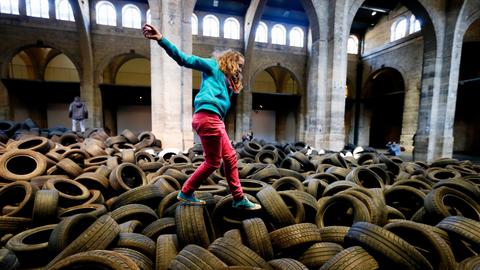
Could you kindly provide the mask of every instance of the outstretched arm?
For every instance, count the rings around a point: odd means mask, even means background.
[[[143,33],[146,38],[157,41],[161,47],[165,49],[166,53],[180,65],[207,73],[211,73],[212,69],[212,60],[204,58],[199,57],[194,55],[188,55],[184,53],[171,43],[159,32],[157,28],[149,24],[145,24],[143,28]]]

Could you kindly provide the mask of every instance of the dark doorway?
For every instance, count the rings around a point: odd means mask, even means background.
[[[371,112],[370,133],[369,145],[378,148],[384,148],[388,141],[394,141],[399,142],[401,134],[403,117],[405,90],[404,80],[400,72],[392,68],[384,68],[374,73],[367,81],[364,90],[365,108]]]

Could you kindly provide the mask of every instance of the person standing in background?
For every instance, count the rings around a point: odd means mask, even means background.
[[[85,131],[85,121],[88,117],[88,111],[85,104],[81,101],[79,96],[74,97],[74,101],[70,104],[69,109],[69,116],[72,120],[72,131],[74,132],[78,132],[77,126],[80,125],[80,130],[83,134]]]

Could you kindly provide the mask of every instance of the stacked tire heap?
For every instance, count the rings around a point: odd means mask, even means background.
[[[71,130],[62,126],[60,126],[49,128],[39,128],[37,124],[31,119],[27,119],[21,122],[6,120],[0,120],[0,142],[6,142],[9,138],[14,139],[18,139],[25,135],[34,136],[40,136],[48,138],[54,138],[59,137],[66,133],[71,132]],[[93,131],[93,128],[86,131],[89,132]]]
[[[180,187],[203,159],[201,146],[196,145],[186,153],[160,153],[161,145],[152,133],[146,132],[137,135],[125,129],[120,136],[109,137],[99,129],[84,139],[68,133],[54,139],[25,135],[19,140],[1,144],[0,169],[0,269],[323,269],[478,269],[480,265],[480,167],[469,162],[445,158],[429,164],[422,162],[404,162],[400,159],[366,152],[357,159],[343,157],[339,153],[319,154],[301,143],[282,145],[249,142],[237,145],[239,174],[247,197],[263,206],[259,211],[236,210],[231,207],[232,200],[225,178],[220,169],[204,181],[197,194],[208,203],[204,206],[181,205],[176,199]]]

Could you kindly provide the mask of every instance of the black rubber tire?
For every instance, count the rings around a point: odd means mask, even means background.
[[[366,251],[362,247],[358,246],[354,246],[344,250],[340,252],[334,256],[323,265],[319,270],[375,270],[380,268],[376,260]]]
[[[153,240],[146,236],[142,234],[136,233],[119,233],[115,243],[114,241],[112,244],[115,248],[127,248],[135,250],[140,252],[151,258],[155,257],[156,244]]]
[[[341,226],[329,226],[327,227],[319,228],[322,241],[323,242],[327,242],[336,243],[340,245],[344,246],[344,239],[350,228],[351,227]]]
[[[177,238],[175,234],[163,234],[158,237],[156,241],[156,270],[167,270],[171,262],[175,257],[178,253],[177,242]]]
[[[291,249],[298,246],[315,243],[321,241],[321,236],[320,231],[317,226],[311,223],[302,223],[285,227],[274,231],[270,233],[270,237],[273,247],[275,251],[283,251]]]
[[[427,225],[417,223],[409,221],[400,221],[388,224],[383,228],[395,234],[417,248],[425,257],[435,269],[454,270],[456,264],[454,255],[449,245],[437,234],[431,230],[428,229]]]
[[[26,217],[30,218],[33,206],[35,195],[37,188],[33,186],[28,182],[22,181],[18,181],[6,185],[0,188],[0,215],[7,216]],[[15,206],[15,208],[5,214],[3,213],[6,206]]]
[[[180,248],[187,246],[185,245],[193,244],[201,246],[205,248],[209,246],[211,242],[215,239],[215,233],[208,212],[205,207],[192,205],[181,205],[176,208],[175,215],[176,232]]]
[[[318,269],[330,259],[337,254],[343,250],[343,247],[337,243],[323,242],[322,238],[322,242],[313,244],[298,257],[298,260],[310,269]]]
[[[6,152],[0,156],[0,177],[6,180],[15,181],[27,181],[34,177],[39,176],[44,174],[47,168],[47,162],[45,156],[41,153],[30,150],[12,150]]]
[[[378,260],[402,269],[411,269],[424,270],[428,269],[433,270],[431,265],[424,256],[411,245],[394,234],[376,225],[364,222],[359,222],[352,225],[352,226],[345,237],[345,242],[354,245],[360,245]]]
[[[118,223],[122,223],[131,220],[137,220],[146,226],[152,222],[158,219],[157,213],[147,206],[140,204],[129,204],[124,206],[123,206],[116,209],[110,213],[111,217]]]
[[[437,227],[442,229],[459,237],[463,240],[475,246],[480,250],[480,222],[475,220],[470,219],[462,216],[450,216],[443,219],[437,226]]]
[[[273,249],[270,237],[266,226],[262,219],[258,218],[251,219],[243,220],[242,225],[248,247],[250,248],[263,258],[266,260],[270,260],[274,257]]]
[[[240,244],[236,241],[228,238],[220,237],[215,240],[207,249],[227,264],[233,266],[235,265],[240,266],[248,266],[259,267],[267,269],[272,269],[265,260],[252,250],[246,246]]]
[[[143,228],[143,226],[141,222],[137,220],[132,220],[119,224],[120,232],[121,233],[138,233],[142,232]]]
[[[142,186],[131,189],[119,195],[112,205],[110,210],[114,210],[120,207],[130,204],[143,204],[151,207],[156,208],[160,202],[166,195],[164,191],[158,186],[154,185],[145,185],[147,186]]]
[[[301,181],[296,178],[286,176],[288,177],[284,177],[274,180],[272,184],[272,187],[278,191],[291,190],[293,190],[304,191],[304,187]]]
[[[123,255],[113,251],[101,250],[94,250],[83,252],[70,256],[59,261],[48,268],[50,270],[68,270],[75,269],[79,266],[88,265],[95,265],[103,268],[101,269],[116,270],[141,270],[134,261],[127,257]]]
[[[144,254],[136,250],[128,248],[115,248],[112,250],[131,259],[131,260],[135,262],[140,269],[145,270],[154,270],[154,265],[151,259]]]
[[[285,203],[282,198],[275,189],[270,186],[268,186],[261,190],[257,193],[257,197],[261,204],[263,209],[265,210],[272,219],[272,221],[276,226],[280,227],[284,227],[290,225],[295,224],[295,219],[288,207]]]
[[[168,269],[175,270],[212,270],[223,269],[227,267],[227,266],[224,262],[209,251],[202,247],[192,244],[184,247],[175,257],[171,262]]]
[[[10,250],[5,248],[1,248],[0,251],[0,269],[7,270],[12,270],[19,269],[20,265],[18,259],[14,253]]]
[[[461,192],[444,186],[429,192],[425,198],[424,206],[429,216],[429,220],[434,224],[446,217],[451,216],[459,215],[458,213],[468,218],[480,221],[480,204]]]
[[[404,215],[406,219],[410,219],[413,215],[416,212],[423,206],[426,194],[417,189],[409,186],[393,186],[388,188],[384,193],[386,204],[395,208],[400,211]]]
[[[43,266],[49,261],[50,257],[48,251],[48,239],[56,224],[49,224],[51,225],[46,225],[27,230],[15,235],[7,242],[5,247],[14,252],[23,268]]]
[[[308,268],[300,262],[294,259],[288,258],[279,258],[281,259],[276,259],[268,261],[268,264],[275,270],[308,270]]]
[[[317,215],[315,220],[318,227],[320,228],[328,226],[349,226],[356,222],[363,221],[370,221],[371,219],[368,208],[359,200],[351,195],[343,194],[338,194],[327,199],[323,202],[319,204]],[[342,211],[342,219],[339,219],[339,212],[337,211]],[[351,217],[349,209],[353,209],[352,211],[352,215]],[[338,207],[342,207],[339,210]]]
[[[104,215],[96,220],[94,223],[83,232],[82,236],[77,238],[67,246],[47,265],[47,270],[51,267],[56,263],[61,260],[76,253],[92,250],[99,250],[107,248],[112,241],[116,238],[120,230],[118,225],[109,215]]]
[[[480,255],[476,255],[478,256],[473,256],[464,260],[460,263],[457,266],[456,270],[479,270],[480,268]]]
[[[160,235],[165,234],[172,234],[176,233],[176,228],[175,219],[171,217],[164,217],[166,218],[161,218],[152,222],[148,226],[143,229],[142,234],[148,237],[153,240],[156,240]]]
[[[367,168],[362,167],[358,167],[354,169],[344,178],[348,181],[351,181],[365,188],[382,188],[384,187],[384,183],[381,177],[371,170]]]

